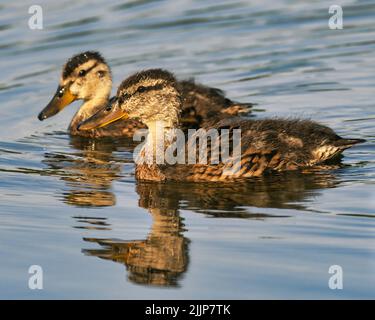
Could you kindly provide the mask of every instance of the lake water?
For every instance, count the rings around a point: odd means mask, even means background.
[[[375,298],[375,89],[375,1],[339,1],[344,10],[344,29],[331,31],[328,27],[330,1],[188,1],[88,1],[67,0],[42,2],[44,30],[29,30],[28,25],[28,10],[34,1],[0,2],[0,298],[123,298],[127,299],[274,298]],[[162,67],[174,71],[179,78],[195,77],[200,82],[224,89],[231,99],[257,103],[253,115],[258,118],[279,116],[308,117],[331,127],[343,136],[367,139],[366,143],[346,151],[341,168],[307,174],[291,173],[256,179],[243,184],[157,184],[135,182],[130,141],[96,140],[71,138],[65,129],[79,105],[78,101],[56,116],[43,122],[37,121],[37,115],[54,93],[63,63],[72,55],[88,49],[100,51],[112,66],[115,86],[134,71],[151,67]],[[30,265],[40,265],[43,269],[43,290],[30,290],[28,285]],[[331,290],[328,285],[331,265],[339,265],[343,272],[343,290]]]

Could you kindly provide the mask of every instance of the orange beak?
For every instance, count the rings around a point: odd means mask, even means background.
[[[59,112],[65,107],[70,104],[77,99],[77,97],[71,93],[68,87],[66,85],[65,87],[59,86],[55,94],[51,100],[46,107],[42,110],[38,116],[38,119],[41,121],[53,116]]]
[[[88,119],[79,124],[78,129],[83,131],[96,129],[107,126],[107,125],[120,119],[125,119],[129,118],[129,115],[119,107],[116,100],[113,100],[106,106],[98,111],[98,112]]]

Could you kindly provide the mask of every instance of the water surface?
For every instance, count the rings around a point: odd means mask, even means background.
[[[79,1],[64,1],[43,3],[44,30],[28,29],[28,8],[34,1],[20,1],[0,4],[0,196],[0,298],[112,298],[141,299],[189,298],[375,298],[375,197],[375,135],[374,131],[375,31],[373,1],[341,1],[344,12],[344,30],[329,30],[328,23],[330,1],[232,1]],[[106,139],[98,140],[71,138],[65,130],[78,106],[78,101],[53,118],[40,123],[36,117],[55,91],[61,67],[69,56],[85,50],[100,50],[112,67],[115,85],[132,72],[149,67],[161,67],[174,71],[179,78],[195,77],[198,81],[224,89],[233,100],[257,103],[253,115],[259,118],[274,116],[307,117],[328,125],[344,136],[367,139],[367,143],[346,151],[341,167],[307,174],[293,173],[279,174],[230,185],[206,184],[143,183],[134,181],[131,141]],[[28,289],[28,267],[34,264],[42,266],[44,273],[44,290]],[[340,265],[344,271],[344,290],[331,290],[328,286],[330,265]]]

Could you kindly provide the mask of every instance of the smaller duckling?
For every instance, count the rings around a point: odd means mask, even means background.
[[[95,130],[84,132],[77,131],[78,124],[87,119],[108,103],[112,87],[112,77],[110,68],[104,59],[98,52],[86,51],[70,58],[63,67],[58,87],[56,93],[48,104],[38,115],[38,119],[42,121],[57,114],[67,106],[77,100],[83,100],[83,103],[70,122],[68,129],[71,135],[79,135],[95,137],[98,136],[122,136],[131,135],[139,126],[139,122],[135,121],[119,124],[115,124],[105,130]]]
[[[229,130],[231,140],[235,129],[240,129],[240,149],[241,153],[238,162],[226,163],[222,161],[218,163],[213,162],[192,164],[186,161],[182,164],[158,164],[156,160],[158,152],[165,152],[175,141],[173,137],[180,121],[180,115],[182,107],[182,99],[178,84],[174,76],[170,72],[159,69],[152,69],[137,73],[123,81],[117,91],[116,97],[109,105],[78,126],[78,130],[90,130],[103,126],[120,119],[137,119],[146,125],[149,129],[149,133],[140,153],[141,159],[148,155],[150,146],[160,146],[152,150],[153,156],[152,162],[140,161],[136,163],[136,177],[141,180],[163,181],[167,180],[182,181],[232,181],[261,175],[267,172],[281,171],[302,169],[317,166],[341,154],[344,150],[364,141],[363,139],[345,139],[336,134],[332,129],[309,120],[266,119],[262,120],[247,120],[235,118],[228,118],[204,129]],[[208,150],[209,155],[224,137],[220,134]],[[157,123],[162,123],[163,134],[154,134]],[[234,165],[239,165],[231,176],[226,173],[228,169],[233,169]],[[224,152],[220,148],[220,157]],[[187,142],[185,149],[190,147]]]
[[[64,65],[57,90],[53,98],[43,110],[38,114],[38,119],[42,121],[55,115],[68,105],[77,100],[83,100],[83,103],[71,121],[68,129],[71,135],[77,135],[94,137],[113,136],[119,136],[132,137],[136,130],[145,127],[142,123],[136,120],[131,119],[117,123],[113,123],[109,126],[105,128],[86,131],[81,131],[77,130],[78,124],[89,118],[108,103],[112,87],[112,79],[110,67],[100,53],[93,51],[86,51],[70,58]],[[216,118],[219,119],[235,115],[250,113],[251,104],[243,104],[234,102],[227,98],[221,90],[204,86],[196,83],[192,80],[185,80],[178,83],[183,94],[183,104],[181,118],[181,122],[184,129],[199,127],[208,119]]]
[[[181,93],[182,101],[182,112],[180,118],[180,125],[183,130],[186,130],[192,128],[198,129],[211,123],[219,122],[219,120],[236,116],[246,115],[250,113],[250,108],[254,105],[250,103],[243,103],[235,102],[225,97],[225,93],[221,89],[205,86],[201,84],[197,84],[193,79],[178,81],[179,89]]]

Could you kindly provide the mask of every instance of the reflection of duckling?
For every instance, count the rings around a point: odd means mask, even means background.
[[[108,139],[104,138],[95,141],[77,136],[72,136],[70,140],[70,145],[75,149],[74,153],[46,153],[43,163],[48,165],[50,172],[65,181],[66,187],[63,192],[59,197],[67,204],[76,206],[93,207],[99,207],[116,205],[116,198],[112,188],[113,182],[121,177],[122,165],[118,163],[116,158],[112,153],[121,141],[122,150],[127,150],[123,145],[130,139]],[[128,147],[129,153],[132,149],[131,145]]]
[[[181,235],[182,222],[176,210],[148,208],[154,219],[151,231],[146,240],[141,240],[127,241],[112,239],[107,239],[85,238],[84,241],[95,242],[104,247],[103,249],[88,249],[82,250],[85,254],[111,260],[125,264],[129,272],[129,279],[135,283],[147,285],[170,286],[176,286],[180,277],[186,271],[188,263],[188,240]]]
[[[73,118],[69,126],[69,132],[73,135],[82,135],[95,137],[108,136],[133,136],[135,130],[144,127],[141,123],[135,120],[130,120],[113,124],[104,129],[99,129],[85,132],[77,130],[78,124],[91,116],[101,108],[107,104],[111,91],[112,85],[112,80],[110,68],[102,56],[97,52],[88,51],[74,56],[68,60],[64,66],[57,91],[51,101],[38,116],[39,120],[44,120],[56,114],[66,106],[77,100],[84,100],[84,102]],[[222,91],[218,89],[206,87],[195,83],[191,79],[178,83],[185,97],[183,105],[182,122],[186,128],[199,127],[207,119],[213,116],[217,116],[226,117],[234,114],[245,113],[249,111],[249,104],[243,104],[235,103],[225,97]]]
[[[184,235],[183,219],[179,214],[179,209],[186,209],[207,214],[214,217],[222,217],[255,219],[288,218],[288,213],[282,215],[256,211],[258,207],[287,209],[303,209],[303,202],[319,194],[319,189],[334,187],[338,183],[332,175],[324,173],[297,174],[297,172],[286,172],[275,175],[260,177],[248,182],[221,185],[209,183],[188,185],[179,183],[153,183],[142,181],[136,182],[136,191],[139,196],[139,206],[148,210],[152,214],[153,222],[150,233],[145,240],[128,240],[93,238],[84,238],[85,241],[97,243],[102,248],[94,249],[83,249],[83,253],[90,256],[94,256],[124,264],[127,268],[129,280],[135,283],[145,285],[172,286],[178,286],[182,275],[186,272],[189,261],[189,240]],[[105,217],[80,217],[75,217],[79,223],[85,222],[85,226],[79,228],[100,230],[105,229],[111,229]]]
[[[137,192],[140,196],[140,206],[145,207],[144,200],[149,193],[148,199],[152,196],[155,202],[177,208],[206,214],[210,216],[221,217],[259,219],[277,217],[281,216],[270,213],[260,213],[257,208],[267,208],[290,209],[307,210],[305,205],[310,199],[318,197],[323,189],[337,187],[340,182],[334,175],[327,172],[314,172],[302,174],[295,171],[289,171],[255,178],[250,181],[243,181],[229,184],[205,183],[184,184],[172,182],[164,183],[152,183],[145,181],[137,181]]]
[[[84,238],[85,241],[94,242],[98,243],[103,248],[99,249],[84,249],[83,252],[88,255],[110,260],[125,264],[129,274],[129,280],[138,284],[164,286],[178,286],[178,282],[181,277],[187,270],[189,259],[189,240],[183,236],[184,227],[183,220],[180,216],[178,210],[178,202],[173,198],[163,196],[159,189],[149,186],[142,185],[137,187],[137,192],[139,195],[139,206],[148,210],[151,214],[153,219],[153,223],[149,234],[145,240],[133,240],[129,241],[113,239]]]
[[[138,119],[148,126],[151,133],[146,137],[149,141],[144,144],[141,156],[152,154],[152,163],[137,164],[136,175],[137,179],[161,181],[165,180],[190,181],[220,181],[242,179],[261,175],[266,172],[293,170],[311,167],[321,164],[335,157],[351,146],[365,140],[359,139],[344,139],[336,134],[329,128],[308,120],[287,120],[281,119],[247,120],[232,118],[225,119],[206,129],[217,129],[220,134],[222,129],[228,129],[232,134],[236,128],[241,130],[241,157],[235,158],[229,163],[222,161],[218,164],[194,164],[162,165],[156,164],[155,156],[164,151],[175,142],[175,130],[179,123],[179,116],[182,106],[178,84],[172,74],[160,69],[153,69],[137,73],[122,82],[117,92],[116,98],[106,107],[80,125],[79,130],[89,130],[102,126],[122,118]],[[146,150],[151,146],[164,146],[164,150]],[[163,134],[153,134],[156,127],[163,127]],[[221,134],[211,145],[220,146]],[[231,176],[225,173],[232,169]],[[187,144],[185,150],[190,149]]]

